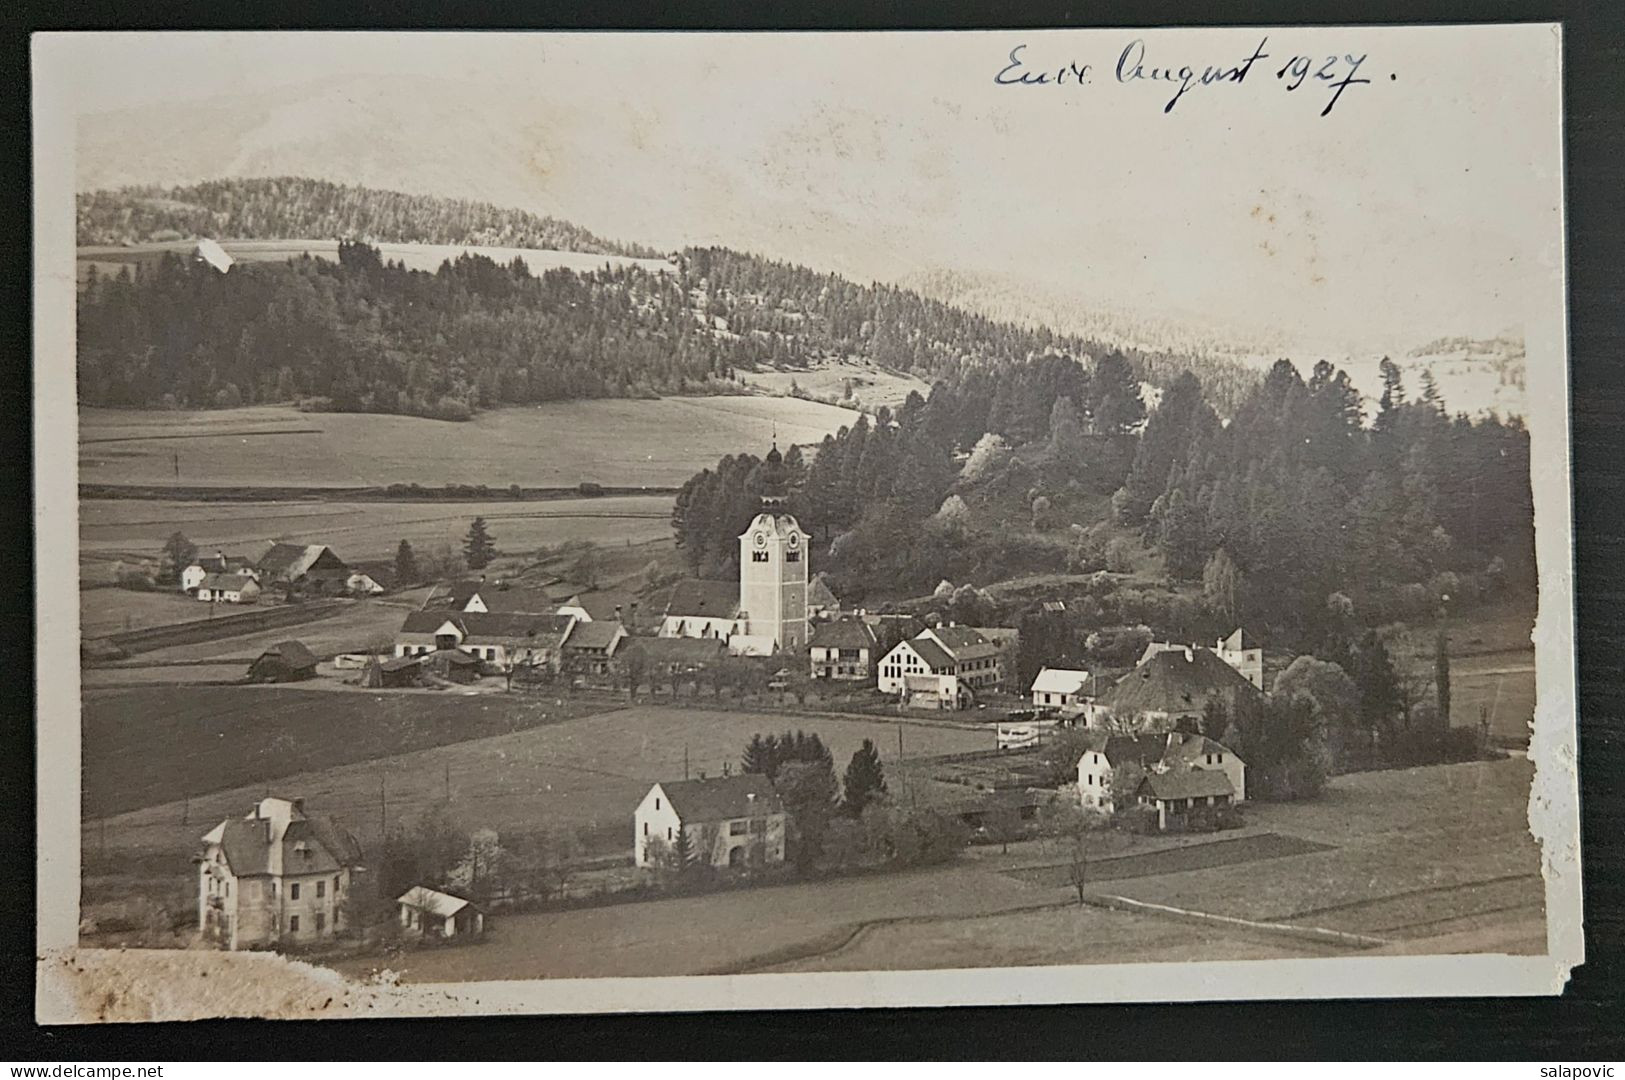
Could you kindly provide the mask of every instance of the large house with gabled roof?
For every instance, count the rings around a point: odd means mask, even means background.
[[[1089,727],[1110,726],[1120,730],[1161,732],[1198,725],[1211,704],[1218,703],[1233,715],[1240,703],[1257,699],[1261,692],[1245,677],[1210,649],[1195,645],[1166,648],[1151,652],[1134,668],[1099,696],[1087,711]]]
[[[275,543],[260,559],[255,568],[262,586],[268,588],[276,585],[307,588],[315,592],[342,592],[351,573],[350,569],[329,546],[316,544],[310,545]]]
[[[395,657],[426,656],[440,650],[459,650],[496,668],[527,667],[544,667],[556,672],[559,668],[563,645],[576,621],[569,615],[493,612],[449,611],[441,609],[409,612],[395,638]]]
[[[643,867],[667,865],[685,836],[691,857],[721,867],[743,868],[783,863],[785,855],[785,809],[769,778],[758,774],[741,774],[654,784],[634,812],[634,853],[636,865]]]
[[[262,798],[247,817],[225,819],[202,837],[203,850],[198,857],[198,923],[204,939],[231,950],[284,943],[307,944],[331,938],[346,925],[345,900],[350,896],[352,875],[360,866],[361,848],[353,835],[329,818],[306,815],[302,799]]]

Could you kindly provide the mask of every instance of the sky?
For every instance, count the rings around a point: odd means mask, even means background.
[[[867,279],[898,280],[943,268],[1151,315],[1268,333],[1330,349],[1394,348],[1452,335],[1488,336],[1521,326],[1528,298],[1561,262],[1557,31],[1540,27],[1048,31],[880,34],[98,34],[46,41],[36,59],[72,63],[81,188],[238,175],[296,174],[497,202],[568,218],[604,236],[669,248],[723,243]],[[1263,48],[1242,80],[1191,86],[1167,112],[1175,82],[1118,79],[1113,66],[1138,38],[1140,67],[1230,71]],[[995,79],[1019,46],[1020,74],[1068,68],[1066,84],[1000,86]],[[1298,90],[1276,73],[1296,55],[1314,59]],[[1333,81],[1348,71],[1364,57],[1329,115]],[[1089,66],[1082,86],[1066,65]]]

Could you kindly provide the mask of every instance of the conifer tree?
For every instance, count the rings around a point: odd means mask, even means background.
[[[872,739],[865,738],[858,750],[853,753],[843,777],[844,796],[841,809],[847,816],[858,817],[869,803],[886,793],[887,788],[882,762]]]
[[[483,517],[478,515],[471,523],[463,547],[466,561],[470,570],[481,570],[490,564],[496,554],[495,539],[489,532]]]

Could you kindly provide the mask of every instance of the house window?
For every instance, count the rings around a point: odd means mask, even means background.
[[[666,838],[669,842],[674,839],[673,833],[673,829],[669,826],[666,831]]]
[[[744,820],[735,820],[730,822],[729,829],[729,834],[732,836],[745,835],[748,831],[748,821]]]
[[[325,914],[318,912],[315,917],[315,928],[318,933],[325,929],[326,919]]]
[[[277,896],[278,892],[278,883],[275,879],[270,882],[270,891],[273,898]]]
[[[295,933],[299,932],[300,924],[300,918],[297,914],[289,917],[289,933]]]
[[[657,797],[654,803],[654,809],[658,811],[661,807],[661,800]]]
[[[228,880],[224,882],[224,895],[228,897],[230,896],[230,881]]]
[[[292,900],[296,900],[300,899],[300,893],[301,887],[299,883],[292,883],[290,887],[290,897]]]
[[[326,891],[326,884],[325,880],[320,880],[316,882],[316,894],[317,898],[324,898]]]
[[[649,831],[649,826],[646,820],[643,824],[643,834],[648,837]]]

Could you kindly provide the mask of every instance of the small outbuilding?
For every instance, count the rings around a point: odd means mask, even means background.
[[[248,679],[252,682],[287,682],[304,680],[314,676],[318,660],[303,643],[296,640],[288,640],[268,648],[249,666]]]
[[[424,659],[415,655],[388,659],[373,657],[367,663],[362,679],[362,685],[368,688],[398,688],[418,685]]]
[[[484,912],[469,900],[423,886],[415,886],[398,898],[399,920],[402,930],[423,937],[450,939],[456,937],[477,937],[484,932]]]

